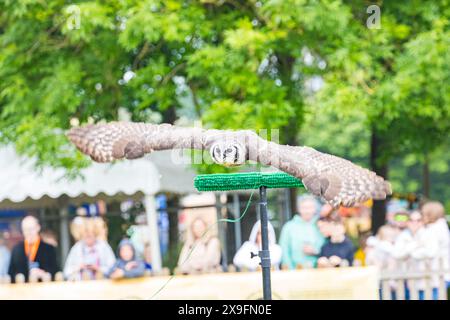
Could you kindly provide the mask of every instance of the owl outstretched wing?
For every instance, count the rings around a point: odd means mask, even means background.
[[[392,192],[390,183],[374,173],[347,160],[336,156],[320,152],[310,147],[280,146],[284,151],[280,153],[282,160],[280,163],[280,169],[297,177],[301,177],[303,183],[310,192],[325,199],[335,207],[343,205],[348,207],[372,199],[378,200],[383,199]]]
[[[383,199],[392,192],[389,183],[375,173],[356,165],[349,161],[335,156],[323,153],[309,147],[280,145],[276,143],[264,140],[251,131],[208,130],[199,128],[186,128],[163,124],[158,125],[152,124],[125,122],[113,122],[104,124],[90,125],[72,128],[67,135],[80,151],[90,156],[96,162],[109,162],[120,158],[135,159],[153,151],[160,150],[189,148],[193,149],[210,150],[214,161],[221,164],[235,165],[241,164],[246,160],[253,160],[263,164],[273,166],[302,180],[306,188],[315,195],[322,197],[335,207],[340,205],[349,206],[371,199]],[[234,164],[229,161],[237,161]]]
[[[212,141],[208,136],[213,136],[222,130],[206,130],[199,128],[188,128],[173,126],[169,124],[152,124],[128,122],[112,122],[103,124],[89,125],[78,127],[74,127],[68,131],[67,135],[70,140],[80,151],[89,156],[96,162],[110,162],[114,160],[125,158],[130,159],[134,159],[142,157],[147,153],[154,151],[181,148],[186,148],[201,149]]]

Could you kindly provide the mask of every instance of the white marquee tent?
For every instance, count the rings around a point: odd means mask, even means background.
[[[53,207],[60,208],[62,217],[67,216],[67,204],[75,204],[102,199],[108,201],[139,197],[144,200],[147,212],[147,219],[152,235],[152,250],[153,262],[155,269],[160,268],[161,264],[157,231],[156,208],[154,195],[160,192],[168,192],[180,194],[196,193],[193,183],[195,173],[186,163],[186,158],[179,152],[164,151],[155,153],[141,159],[131,161],[125,160],[110,164],[104,164],[94,163],[88,168],[81,171],[83,177],[71,180],[64,177],[64,170],[46,167],[41,170],[36,170],[33,159],[19,156],[11,145],[0,149],[0,209],[15,209]],[[68,219],[61,219],[61,245],[63,253],[68,251],[69,242]]]

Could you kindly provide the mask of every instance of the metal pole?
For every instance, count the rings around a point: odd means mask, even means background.
[[[68,210],[67,208],[64,204],[60,209],[59,213],[60,215],[60,238],[61,258],[60,262],[62,266],[63,265],[68,255],[70,248],[70,233],[69,229]]]
[[[262,185],[259,189],[260,195],[260,204],[261,230],[262,250],[258,252],[261,260],[262,273],[263,283],[263,296],[264,300],[272,300],[271,285],[270,274],[271,268],[270,253],[269,249],[268,228],[267,202],[266,187]]]

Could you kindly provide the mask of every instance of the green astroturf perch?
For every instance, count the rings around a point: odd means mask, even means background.
[[[267,173],[259,172],[250,172],[248,173],[214,174],[199,175],[194,179],[194,184],[198,191],[217,191],[238,190],[259,188],[260,199],[259,203],[260,209],[262,250],[257,253],[261,260],[263,283],[263,296],[264,300],[272,300],[270,273],[271,266],[269,246],[268,233],[267,199],[266,188],[292,188],[303,187],[302,183],[299,179],[282,172]]]

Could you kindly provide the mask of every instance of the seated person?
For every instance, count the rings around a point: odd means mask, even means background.
[[[143,276],[145,269],[145,265],[143,261],[136,258],[135,250],[131,242],[127,239],[123,239],[119,244],[118,249],[118,258],[115,263],[111,269],[108,273],[108,277],[112,279],[129,278],[133,278]]]
[[[72,223],[71,227],[73,236],[77,241],[70,251],[65,263],[64,271],[64,275],[68,280],[73,281],[92,279],[105,275],[115,263],[115,258],[114,253],[108,243],[101,238],[101,232],[95,218],[76,217]]]
[[[259,220],[254,225],[251,232],[249,240],[244,243],[237,252],[233,258],[233,262],[235,266],[241,269],[247,269],[253,271],[257,269],[260,264],[260,257],[253,257],[252,259],[251,253],[257,254],[261,249],[262,244],[261,239],[261,225]],[[271,265],[277,269],[281,261],[282,252],[280,246],[276,244],[276,239],[275,232],[273,226],[269,223],[268,233],[269,243],[269,248],[271,261]]]
[[[341,218],[337,216],[333,218],[330,222],[330,237],[322,247],[319,256],[318,263],[318,267],[337,267],[344,263],[344,259],[351,266],[353,262],[354,253],[355,249],[353,244],[349,238],[345,234],[345,228]]]
[[[220,266],[221,253],[220,242],[216,236],[208,234],[206,221],[199,217],[198,217],[192,221],[188,235],[188,239],[183,246],[178,261],[178,269],[181,274],[191,274],[216,271]]]
[[[392,256],[396,259],[396,270],[402,272],[406,271],[420,273],[429,270],[431,262],[438,256],[439,250],[439,240],[435,233],[431,232],[424,225],[422,214],[418,211],[414,211],[410,213],[407,223],[407,228],[400,233],[395,240]],[[413,281],[408,280],[404,299],[409,300],[410,290],[418,290],[419,300],[424,300],[426,287],[431,284],[432,290],[432,299],[437,300],[439,296],[439,279],[432,275],[430,284],[424,278]]]
[[[297,212],[292,219],[283,226],[280,237],[279,243],[282,249],[282,264],[289,269],[295,269],[298,267],[306,268],[315,267],[317,263],[317,256],[324,242],[324,238],[317,225],[319,207],[317,201],[314,197],[306,195],[299,198],[297,202]]]
[[[331,235],[331,218],[329,217],[321,217],[317,222],[317,226],[320,232],[323,236],[325,239],[329,239]]]
[[[58,270],[57,264],[56,251],[54,247],[42,241],[40,234],[41,227],[37,218],[30,215],[24,218],[21,223],[22,232],[24,237],[24,241],[19,242],[12,250],[8,272],[12,282],[15,283],[15,278],[18,274],[22,274],[27,282],[31,279],[36,280],[42,280],[47,279],[49,274],[52,279]]]
[[[394,226],[387,224],[380,227],[377,232],[376,236],[372,236],[367,239],[365,251],[365,263],[368,265],[372,265],[376,266],[382,270],[395,270],[396,266],[395,259],[393,255],[395,241],[398,234],[398,232]]]

